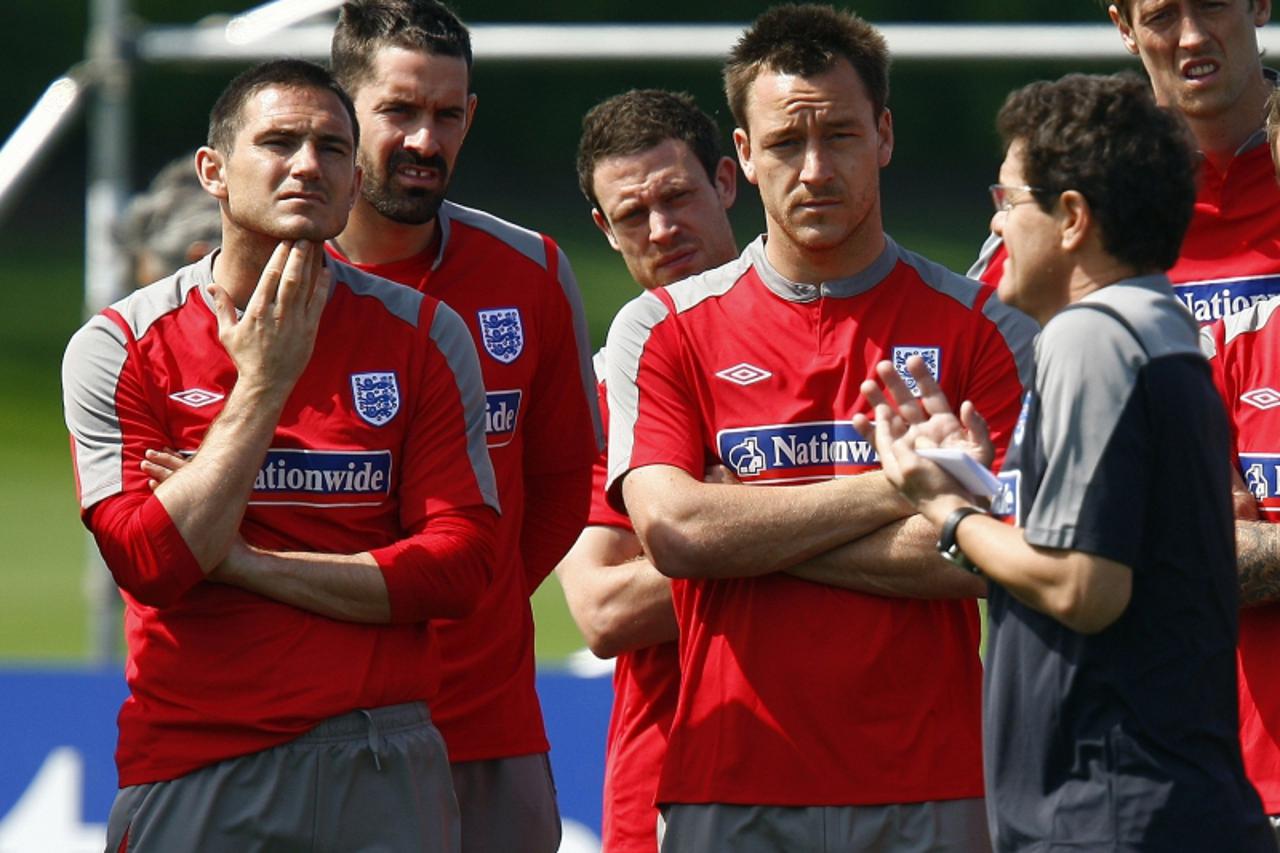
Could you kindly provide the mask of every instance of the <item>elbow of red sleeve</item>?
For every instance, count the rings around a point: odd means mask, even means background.
[[[591,503],[592,467],[587,465],[567,472],[540,475],[526,479],[526,504],[521,536],[521,551],[525,570],[526,592],[531,595],[566,555],[586,525]]]
[[[371,552],[381,570],[387,587],[392,623],[414,623],[436,618],[447,619],[463,618],[475,610],[491,582],[497,514],[489,507],[479,506],[455,511],[431,519],[421,533]]]
[[[153,495],[139,501],[130,500],[125,496],[99,503],[84,513],[84,522],[93,534],[103,559],[118,586],[142,605],[159,608],[171,605],[189,589],[204,579],[204,572],[158,498]]]

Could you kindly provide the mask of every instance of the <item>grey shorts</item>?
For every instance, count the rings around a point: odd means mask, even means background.
[[[270,749],[210,765],[173,780],[121,788],[109,814],[107,853],[256,853],[354,853],[358,851],[418,851],[457,853],[460,849],[460,823],[443,741],[421,702],[354,712],[327,720],[297,739]]]
[[[543,753],[514,757],[456,763],[451,766],[462,819],[462,848],[465,853],[555,853],[561,841],[561,825],[554,784],[547,755]]]
[[[665,826],[661,847],[662,853],[872,853],[990,853],[991,849],[983,798],[892,805],[805,807],[745,806],[722,804],[669,804],[662,809]]]

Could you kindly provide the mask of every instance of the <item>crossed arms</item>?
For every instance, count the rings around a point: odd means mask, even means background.
[[[159,447],[145,455],[140,468],[151,479],[152,495],[130,489],[92,505],[85,516],[118,583],[145,605],[165,606],[202,579],[233,585],[321,615],[350,621],[382,623],[461,615],[473,608],[487,582],[494,514],[484,506],[467,507],[433,516],[429,532],[424,523],[397,542],[359,553],[271,552],[248,545],[239,532],[254,480],[271,443],[286,400],[309,362],[331,280],[319,245],[282,243],[276,249],[238,319],[231,298],[220,288],[213,289],[219,338],[238,375],[221,412],[208,429],[196,454],[187,461]]]

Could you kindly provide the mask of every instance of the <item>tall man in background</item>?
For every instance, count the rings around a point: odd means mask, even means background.
[[[603,800],[603,850],[607,853],[657,853],[658,814],[654,799],[678,692],[677,628],[671,597],[671,582],[648,561],[627,517],[610,507],[604,497],[608,454],[601,454],[594,469],[592,503],[587,526],[556,570],[570,610],[592,651],[602,657],[616,657],[613,706],[608,732]],[[737,165],[721,153],[717,124],[687,95],[658,90],[633,90],[604,100],[585,115],[577,159],[579,186],[591,205],[592,220],[622,257],[634,281],[648,291],[734,260],[738,253],[727,213],[736,196]],[[605,351],[595,356],[601,414],[607,428]]]
[[[486,434],[502,505],[493,582],[476,612],[463,620],[438,626],[444,677],[432,711],[448,745],[463,822],[463,847],[470,851],[553,851],[559,842],[560,826],[534,678],[533,624],[528,597],[569,548],[585,523],[592,463],[598,452],[599,435],[586,331],[576,284],[566,257],[549,238],[444,199],[459,151],[475,115],[477,99],[470,86],[472,55],[468,30],[448,8],[432,0],[356,0],[343,6],[331,49],[334,72],[353,97],[362,129],[359,158],[366,179],[346,229],[328,245],[332,255],[441,299],[461,314],[476,341],[487,395]]]
[[[1195,211],[1176,264],[1167,272],[1177,295],[1203,324],[1280,293],[1280,189],[1274,179],[1263,126],[1266,101],[1274,85],[1274,73],[1263,70],[1256,31],[1270,20],[1271,0],[1124,0],[1103,2],[1127,50],[1141,58],[1158,104],[1176,110],[1186,120],[1200,153]],[[999,238],[993,235],[969,274],[994,285],[999,282],[1006,253]]]
[[[221,204],[221,250],[103,310],[72,337],[63,366],[64,391],[82,514],[125,598],[129,695],[120,713],[117,758],[121,786],[108,826],[108,850],[234,852],[313,848],[457,851],[460,825],[444,745],[425,708],[440,674],[429,618],[460,618],[476,606],[488,581],[497,505],[492,471],[483,443],[483,395],[475,349],[459,316],[435,300],[325,258],[322,241],[341,231],[359,187],[354,107],[326,69],[283,59],[251,69],[232,81],[211,112],[208,142],[194,160],[203,187]]]
[[[1230,422],[1235,479],[1236,541],[1241,604],[1238,664],[1240,699],[1240,737],[1247,772],[1280,839],[1280,682],[1277,678],[1275,651],[1280,641],[1280,505],[1280,412],[1276,409],[1280,359],[1280,320],[1275,319],[1280,300],[1272,298],[1202,329],[1201,346],[1208,358]],[[1280,175],[1280,97],[1272,96],[1267,121],[1268,144]]]
[[[663,851],[800,850],[989,850],[982,799],[977,605],[985,583],[939,559],[928,523],[914,516],[878,470],[868,442],[851,429],[849,418],[867,407],[859,389],[880,359],[928,358],[943,386],[985,408],[1000,441],[1013,429],[1021,392],[1018,357],[1027,355],[1033,324],[993,299],[993,292],[901,248],[882,231],[878,176],[893,152],[886,42],[866,21],[823,5],[781,6],[760,16],[734,47],[724,73],[739,161],[763,201],[768,231],[731,264],[641,296],[622,310],[609,332],[607,377],[611,417],[608,496],[615,508],[627,508],[646,555],[671,578],[680,637],[681,688],[657,796],[667,825]],[[861,592],[811,584],[786,572],[809,564],[842,576]],[[741,484],[704,483],[708,462],[730,467]]]

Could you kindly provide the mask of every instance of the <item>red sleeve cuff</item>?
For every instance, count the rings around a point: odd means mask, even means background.
[[[457,509],[432,517],[420,533],[370,552],[379,566],[386,584],[393,623],[421,622],[433,618],[462,618],[474,610],[491,581],[496,513],[488,507],[477,506]]]
[[[154,495],[121,494],[95,504],[82,517],[93,534],[104,559],[119,587],[142,604],[155,607],[168,606],[206,576],[159,499]]]

